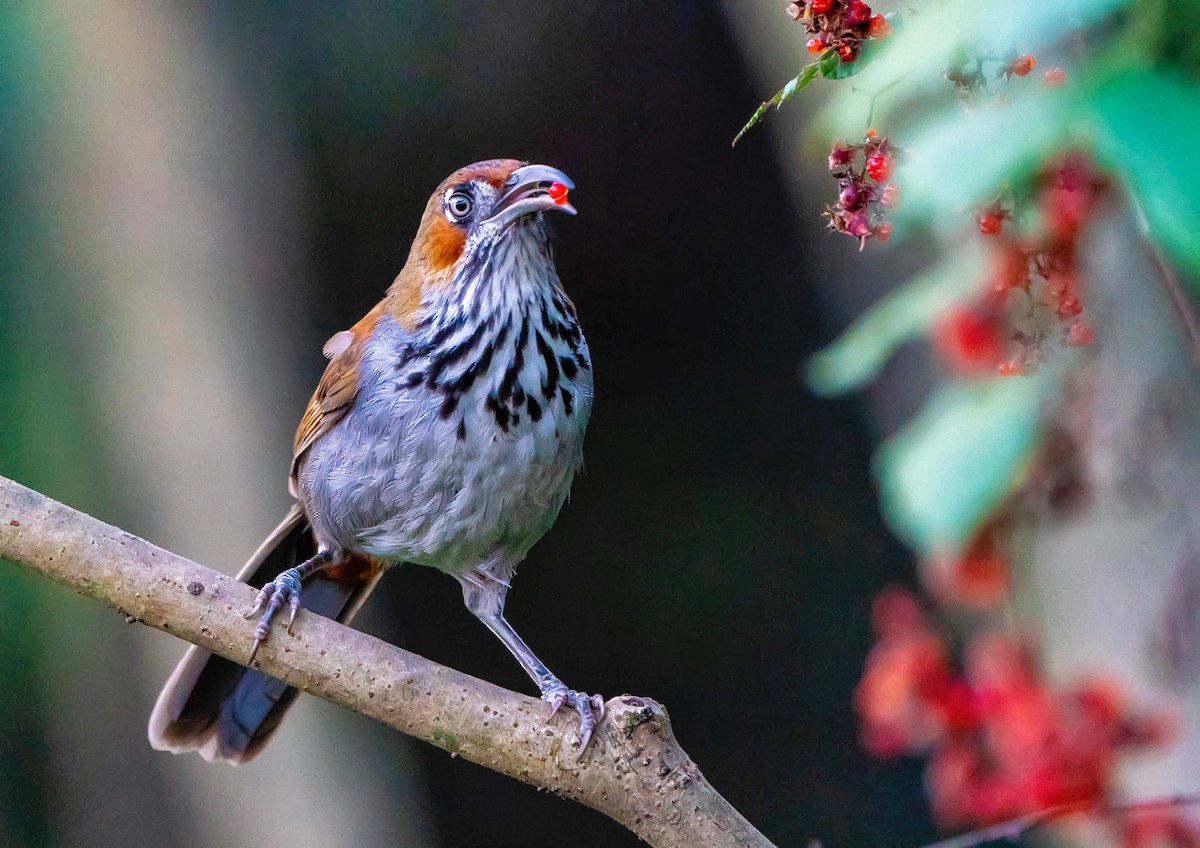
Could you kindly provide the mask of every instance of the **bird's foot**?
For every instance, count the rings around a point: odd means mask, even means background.
[[[269,633],[273,619],[285,605],[289,608],[288,633],[292,632],[293,623],[300,608],[301,584],[301,574],[293,568],[283,572],[277,577],[263,586],[256,598],[254,606],[244,617],[249,619],[266,609],[254,630],[254,643],[247,664],[252,663],[259,647]]]
[[[578,756],[581,756],[588,746],[594,730],[598,723],[604,719],[605,714],[604,699],[599,695],[590,695],[567,688],[561,681],[554,680],[543,690],[542,699],[550,705],[547,722],[565,705],[568,705],[579,714],[581,723],[580,727],[581,739]]]

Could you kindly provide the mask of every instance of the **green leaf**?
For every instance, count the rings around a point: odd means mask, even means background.
[[[1194,84],[1160,72],[1146,70],[1119,76],[1100,85],[1090,99],[1094,117],[1093,140],[1098,161],[1108,170],[1118,175],[1144,215],[1150,239],[1163,246],[1174,259],[1186,267],[1194,281],[1200,281],[1200,170],[1193,166],[1195,145],[1200,137],[1200,97]]]
[[[983,256],[977,248],[967,245],[933,268],[904,283],[864,313],[832,344],[814,356],[807,369],[807,380],[813,391],[825,396],[841,394],[860,388],[871,381],[897,346],[924,333],[952,305],[978,295],[983,266]]]
[[[836,75],[842,63],[836,50],[830,49],[824,52],[819,58],[818,63],[821,75],[826,78],[837,78]]]
[[[1078,113],[1076,96],[1069,90],[1033,87],[1003,108],[988,108],[966,114],[951,109],[923,125],[919,133],[909,139],[894,175],[904,201],[895,214],[898,219],[924,219],[938,225],[958,227],[972,208],[992,198],[1002,186],[1025,179],[1067,143]]]
[[[798,75],[789,81],[769,100],[762,103],[747,122],[736,135],[732,143],[735,146],[745,133],[758,123],[771,107],[779,108],[783,103],[796,93],[809,85],[816,78],[818,70],[818,63],[813,63],[804,67]]]
[[[941,389],[904,428],[880,448],[875,459],[875,471],[880,487],[881,507],[888,522],[903,540],[923,555],[957,550],[967,543],[980,525],[1020,483],[1035,448],[1039,431],[1040,399],[1049,376],[1000,378],[985,382],[956,382]]]

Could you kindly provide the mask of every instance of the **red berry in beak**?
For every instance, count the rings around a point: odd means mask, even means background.
[[[555,182],[550,187],[547,192],[550,198],[558,205],[564,205],[567,201],[568,190],[567,186],[561,183]]]

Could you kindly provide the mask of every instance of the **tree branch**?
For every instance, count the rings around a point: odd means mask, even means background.
[[[605,814],[657,848],[694,846],[770,848],[771,844],[711,786],[675,740],[665,708],[651,699],[628,696],[613,698],[588,750],[577,761],[578,725],[574,715],[563,714],[547,724],[544,703],[440,665],[322,617],[301,610],[293,637],[277,627],[258,652],[256,667],[304,691],[363,714],[477,764],[586,805]],[[0,476],[0,557],[45,575],[79,593],[106,602],[131,618],[243,664],[249,651],[252,625],[241,617],[256,594],[250,587],[74,510]]]

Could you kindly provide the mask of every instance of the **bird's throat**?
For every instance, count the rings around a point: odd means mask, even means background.
[[[551,259],[543,227],[522,229],[490,250],[467,256],[452,286],[444,293],[436,290],[423,306],[422,315],[401,364],[402,384],[409,389],[424,386],[438,393],[441,400],[437,413],[443,419],[458,419],[460,438],[466,438],[468,413],[481,409],[502,433],[538,424],[547,413],[568,418],[578,414],[579,383],[586,378],[590,400],[590,360],[573,305],[563,290]]]

